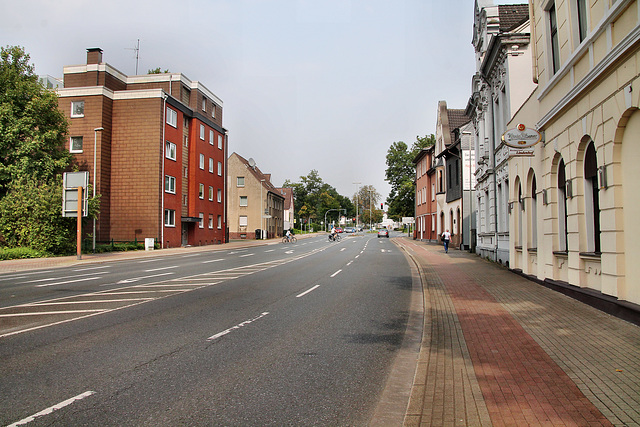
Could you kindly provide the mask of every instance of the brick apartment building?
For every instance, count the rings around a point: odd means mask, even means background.
[[[183,245],[206,245],[226,242],[226,181],[227,133],[222,124],[222,101],[200,82],[190,80],[181,73],[174,73],[128,76],[102,61],[102,49],[87,49],[86,65],[64,66],[64,87],[58,89],[59,106],[70,122],[68,148],[74,155],[80,171],[89,171],[91,184],[95,183],[97,193],[101,195],[101,208],[96,227],[96,241],[132,241],[152,237],[165,248]]]

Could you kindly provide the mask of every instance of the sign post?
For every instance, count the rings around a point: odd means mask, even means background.
[[[77,187],[78,195],[78,203],[77,212],[79,213],[77,216],[77,259],[80,260],[82,259],[81,249],[82,241],[82,215],[80,214],[82,211],[83,191],[83,187]]]

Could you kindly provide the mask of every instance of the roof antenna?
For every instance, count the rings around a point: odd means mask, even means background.
[[[135,75],[138,75],[138,64],[139,58],[140,42],[138,38],[136,47],[132,48],[125,48],[128,50],[134,50],[135,52],[136,64],[135,71]]]

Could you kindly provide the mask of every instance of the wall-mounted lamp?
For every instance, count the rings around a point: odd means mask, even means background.
[[[567,180],[565,186],[565,194],[567,198],[572,198],[573,196],[572,182],[571,180]]]
[[[599,184],[599,188],[604,189],[608,188],[607,175],[607,173],[606,166],[600,166],[598,169]]]
[[[548,205],[548,194],[547,189],[543,189],[542,192],[543,203],[544,205]]]

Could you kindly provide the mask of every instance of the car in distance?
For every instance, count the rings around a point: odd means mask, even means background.
[[[382,237],[386,237],[389,238],[389,233],[387,229],[385,228],[383,228],[378,231],[377,236],[378,238]]]
[[[343,231],[344,230],[340,227],[337,227],[336,230],[337,233],[342,233]]]
[[[354,233],[355,231],[355,229],[351,227],[348,227],[344,229],[344,232],[347,233]]]

